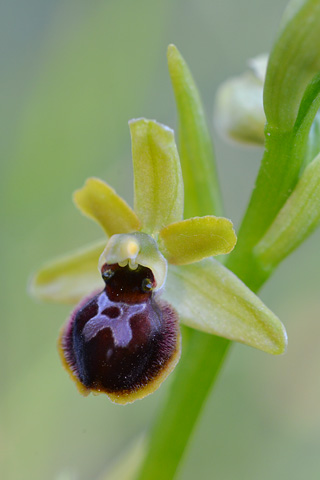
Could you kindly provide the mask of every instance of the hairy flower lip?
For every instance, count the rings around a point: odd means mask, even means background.
[[[64,366],[82,394],[97,393],[104,393],[115,403],[126,404],[152,393],[172,371],[179,360],[181,347],[178,316],[174,309],[157,294],[136,291],[135,284],[140,285],[142,276],[148,274],[149,269],[141,267],[133,271],[128,267],[115,265],[115,276],[109,277],[104,290],[80,302],[71,315],[70,319],[60,333],[59,348],[60,357]],[[124,277],[122,282],[114,280],[116,276]],[[127,287],[122,291],[121,285],[131,285]],[[124,280],[131,277],[129,284]]]

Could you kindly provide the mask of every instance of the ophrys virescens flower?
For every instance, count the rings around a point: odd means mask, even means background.
[[[183,219],[183,182],[178,154],[172,130],[154,121],[139,119],[130,122],[134,175],[134,210],[109,186],[99,179],[91,178],[74,195],[75,203],[83,213],[97,221],[105,231],[108,239],[46,265],[34,278],[31,288],[34,294],[44,299],[65,302],[80,302],[61,331],[59,349],[63,363],[82,393],[106,393],[112,401],[124,404],[145,396],[155,390],[174,368],[180,356],[180,337],[178,320],[189,326],[247,344],[274,354],[283,353],[286,345],[286,333],[280,321],[240,280],[220,263],[208,257],[228,253],[234,248],[236,237],[230,219],[212,216]]]

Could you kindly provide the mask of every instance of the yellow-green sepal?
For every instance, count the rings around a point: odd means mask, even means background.
[[[180,162],[173,131],[168,127],[151,120],[141,118],[129,121],[132,143],[132,152],[134,175],[134,209],[142,224],[142,231],[155,235],[165,226],[182,219],[183,211],[183,183]]]
[[[267,271],[271,270],[283,259],[296,248],[313,232],[320,222],[320,153],[305,169],[302,176],[296,186],[294,190],[282,208],[266,233],[254,249],[254,253],[259,261]]]
[[[137,216],[125,201],[105,182],[97,178],[88,178],[83,187],[75,192],[73,196],[74,202],[83,214],[95,220],[104,230],[109,237],[118,233],[125,233],[139,230],[140,226],[140,222]]]
[[[164,296],[178,312],[182,323],[190,327],[246,344],[272,354],[281,354],[285,352],[287,343],[287,336],[283,324],[243,282],[219,262],[213,259],[207,259],[194,264],[183,266],[170,266],[168,273]]]
[[[103,289],[104,283],[99,272],[97,267],[100,256],[106,244],[105,239],[71,253],[57,258],[52,261],[47,263],[40,269],[35,274],[32,278],[29,287],[30,293],[38,299],[60,303],[77,303],[84,297],[95,291]]]
[[[234,231],[232,222],[226,218],[211,216],[206,216],[202,217],[195,217],[168,225],[161,230],[158,238],[160,249],[170,263],[178,265],[183,265],[197,262],[207,257],[214,255],[227,254],[233,249],[236,243],[236,236]]]

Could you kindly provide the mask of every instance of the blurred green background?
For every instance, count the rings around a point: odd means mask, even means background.
[[[58,331],[70,311],[69,307],[37,303],[27,295],[26,286],[31,273],[44,261],[100,237],[99,228],[78,214],[71,201],[71,192],[83,184],[86,177],[94,175],[104,178],[132,204],[132,172],[128,123],[129,118],[146,116],[175,127],[176,114],[166,63],[166,47],[171,42],[176,44],[190,65],[201,91],[209,119],[217,86],[228,76],[242,72],[247,58],[270,50],[286,0],[228,0],[94,1],[13,0],[1,4],[0,36],[2,48],[1,75],[1,210],[3,214],[1,234],[1,375],[0,438],[1,478],[7,480],[88,480],[100,478],[125,447],[150,426],[170,383],[170,379],[154,395],[127,407],[113,405],[103,396],[82,398],[61,367],[56,348]],[[189,448],[179,479],[259,480],[280,479],[284,480],[319,479],[320,411],[319,344],[320,278],[319,231],[304,246],[283,263],[261,293],[263,299],[285,323],[289,337],[289,353],[278,359],[244,346],[234,345],[214,392],[209,399]],[[216,137],[216,151],[227,216],[239,223],[253,185],[262,151],[229,146]]]

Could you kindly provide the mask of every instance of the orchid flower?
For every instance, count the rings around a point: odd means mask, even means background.
[[[212,256],[228,254],[236,245],[236,237],[231,220],[213,215],[183,219],[184,191],[180,162],[173,130],[152,120],[138,119],[130,122],[134,176],[134,210],[106,183],[96,178],[89,178],[83,187],[74,193],[74,202],[83,214],[99,223],[106,236],[97,243],[47,264],[37,272],[32,281],[31,290],[35,296],[44,300],[68,303],[79,303],[62,329],[59,340],[59,352],[64,366],[82,393],[105,393],[114,402],[122,404],[132,402],[155,391],[174,368],[179,359],[181,347],[179,321],[192,328],[240,342],[273,354],[280,354],[285,351],[287,339],[285,330],[281,322],[243,282]]]

